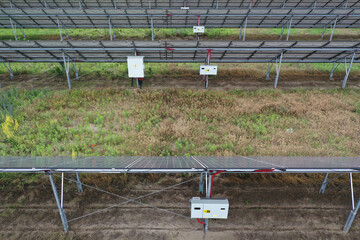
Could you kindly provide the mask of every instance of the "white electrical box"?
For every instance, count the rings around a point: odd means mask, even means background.
[[[217,75],[217,66],[215,65],[201,65],[200,68],[200,75]]]
[[[202,218],[223,219],[227,219],[228,215],[229,205],[229,203],[227,199],[220,199],[204,198],[194,197],[190,199],[191,207],[191,218],[197,218],[201,219]]]
[[[205,31],[205,27],[203,26],[194,26],[193,29],[193,33],[196,33],[194,34],[199,33],[204,33]]]
[[[144,78],[144,61],[143,56],[129,56],[127,57],[128,69],[128,74],[129,78]]]

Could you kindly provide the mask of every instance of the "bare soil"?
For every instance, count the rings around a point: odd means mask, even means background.
[[[335,74],[331,80],[328,73],[311,73],[304,71],[298,71],[288,70],[282,72],[279,78],[278,87],[282,89],[300,88],[309,89],[327,89],[340,88],[345,75],[341,73]],[[239,72],[239,76],[218,76],[209,78],[209,88],[216,89],[241,89],[245,90],[264,89],[274,88],[274,82],[275,74],[271,74],[269,80],[265,80],[265,74],[258,74],[243,72]],[[14,88],[37,89],[41,88],[54,89],[68,89],[66,77],[58,77],[45,74],[37,75],[17,75],[13,81],[8,74],[0,74],[0,79],[1,83],[4,88]],[[149,89],[178,88],[204,89],[204,82],[201,76],[189,74],[185,75],[183,76],[156,76],[144,79],[143,87]],[[117,87],[131,87],[131,80],[124,78],[109,78],[102,76],[94,78],[90,76],[85,76],[78,81],[72,78],[72,86],[74,89],[79,88],[87,89],[92,88]],[[360,72],[351,72],[348,80],[347,87],[360,88]]]
[[[348,177],[344,175],[337,180],[329,184],[325,194],[318,193],[323,175],[318,174],[298,175],[290,175],[285,174],[273,175],[258,174],[254,175],[246,175],[224,174],[214,180],[214,198],[228,198],[230,203],[229,219],[225,220],[210,221],[210,231],[204,234],[202,225],[198,224],[195,219],[183,218],[140,205],[130,204],[77,220],[70,223],[71,230],[68,234],[64,233],[58,212],[47,177],[43,177],[37,185],[29,185],[18,191],[6,187],[0,194],[0,222],[1,226],[0,239],[186,239],[337,239],[359,239],[360,223],[358,216],[355,220],[349,234],[344,234],[342,228],[350,211],[351,205]],[[65,209],[69,220],[123,201],[120,199],[86,188],[84,193],[78,194],[74,183],[65,182]],[[143,199],[143,202],[178,213],[189,216],[189,199],[194,196],[201,196],[198,192],[198,180],[190,183]],[[144,179],[147,183],[138,182],[130,184],[128,189],[115,184],[103,188],[129,198],[133,198],[185,180],[182,176],[165,176],[154,181]],[[87,175],[82,179],[89,184],[100,179],[95,175]],[[354,183],[358,185],[360,181],[356,178]]]

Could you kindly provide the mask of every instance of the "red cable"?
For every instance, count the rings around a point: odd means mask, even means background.
[[[197,218],[198,223],[202,224],[206,224],[203,222],[202,222]]]
[[[216,175],[227,171],[221,170],[223,171],[219,171],[212,175],[211,182],[210,194],[210,198],[212,198],[212,194],[213,182],[214,176],[216,176]]]

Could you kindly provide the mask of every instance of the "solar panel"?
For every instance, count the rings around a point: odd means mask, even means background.
[[[224,170],[228,172],[256,172],[260,170],[269,170],[275,172],[360,172],[360,157],[247,157],[243,156],[225,157],[193,157],[189,156],[179,157],[157,157],[153,156],[143,157],[122,156],[120,157],[79,157],[75,158],[69,157],[0,157],[0,172],[86,172],[127,172],[131,173],[148,172],[165,172],[169,173],[184,172],[199,172]]]
[[[212,28],[239,28],[246,21],[248,28],[280,28],[286,26],[291,20],[291,27],[298,28],[317,28],[330,27],[336,20],[336,27],[341,28],[360,28],[360,9],[295,9],[281,9],[233,9],[229,10],[221,9],[194,10],[142,9],[114,9],[110,10],[96,9],[0,9],[0,28],[12,28],[14,24],[22,28],[57,28],[60,26],[66,28],[109,28],[110,24],[113,28],[148,28],[152,27],[152,22],[154,28],[191,28],[197,24],[199,17],[200,25]]]
[[[96,8],[180,8],[185,6],[191,8],[247,8],[251,7],[256,8],[277,8],[281,7],[288,8],[311,8],[315,7],[320,8],[337,8],[341,7],[346,8],[355,8],[360,6],[359,0],[316,0],[318,1],[310,0],[243,0],[241,1],[233,0],[155,0],[107,0],[60,0],[13,0],[9,1],[0,1],[0,8],[8,8],[12,7],[23,8],[89,8],[87,9]]]
[[[144,56],[144,62],[204,62],[208,51],[211,50],[211,61],[215,63],[224,62],[251,62],[258,63],[275,61],[283,52],[282,62],[309,63],[315,63],[317,62],[328,63],[343,61],[345,57],[352,56],[355,52],[354,62],[360,62],[360,53],[357,51],[360,45],[360,41],[246,41],[136,41],[38,41],[0,41],[0,61],[5,62],[63,62],[63,52],[71,61],[86,62],[126,62],[128,56],[134,55],[135,51],[141,56]]]

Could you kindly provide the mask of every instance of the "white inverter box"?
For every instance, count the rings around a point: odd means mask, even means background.
[[[128,69],[128,74],[129,78],[144,78],[144,56],[129,56],[127,57]]]
[[[194,197],[190,200],[191,208],[191,218],[201,218],[206,219],[204,218],[215,219],[227,219],[228,215],[229,207],[229,203],[227,199],[222,199],[204,198]]]
[[[204,33],[205,31],[205,27],[203,26],[193,26],[193,33]]]
[[[215,65],[201,65],[200,68],[200,75],[217,75],[217,66]]]

